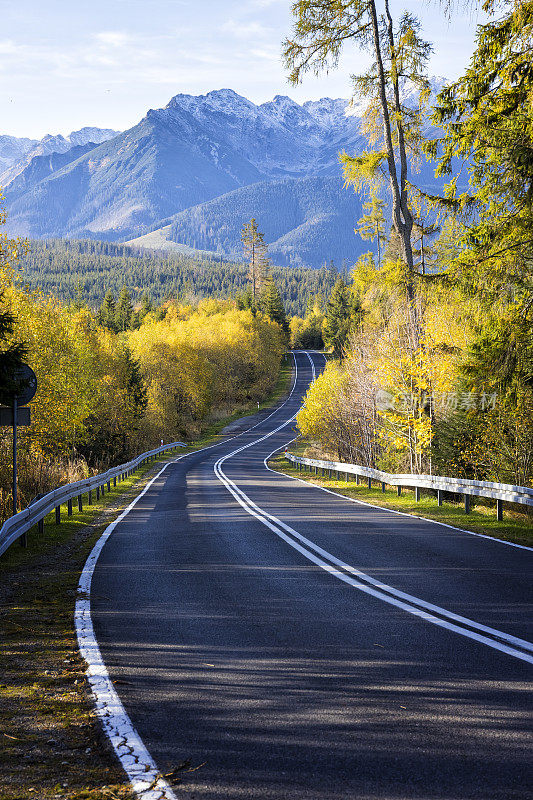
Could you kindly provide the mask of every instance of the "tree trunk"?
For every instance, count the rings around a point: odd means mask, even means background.
[[[414,310],[415,291],[413,279],[414,265],[411,237],[413,222],[412,216],[408,206],[406,185],[407,173],[407,161],[404,134],[400,116],[400,104],[398,78],[394,73],[395,65],[395,49],[392,23],[387,0],[385,4],[388,23],[387,27],[393,75],[392,79],[395,108],[398,118],[397,126],[398,130],[398,143],[400,158],[400,180],[398,180],[392,136],[391,124],[386,93],[386,81],[382,55],[378,20],[375,0],[371,0],[369,7],[372,25],[374,46],[379,82],[379,92],[383,118],[383,127],[392,195],[393,213],[393,221],[400,237],[402,252],[407,268],[406,291],[412,314]]]

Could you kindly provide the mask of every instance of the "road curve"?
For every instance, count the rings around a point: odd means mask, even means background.
[[[186,761],[195,769],[184,769],[175,795],[202,800],[283,799],[420,800],[503,800],[533,797],[529,755],[532,621],[530,580],[532,553],[415,518],[343,499],[269,470],[264,459],[295,436],[292,419],[314,374],[324,367],[320,354],[295,353],[297,376],[290,400],[252,430],[176,461],[159,476],[114,530],[101,550],[91,583],[92,620],[104,662],[133,725],[163,773]]]

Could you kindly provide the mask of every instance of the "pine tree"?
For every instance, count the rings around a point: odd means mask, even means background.
[[[116,306],[115,315],[115,326],[118,331],[124,331],[130,329],[133,315],[133,308],[130,294],[127,287],[123,286]]]
[[[285,310],[280,294],[275,282],[272,278],[268,278],[260,298],[260,306],[263,313],[273,321],[279,324],[286,333],[288,334],[289,328]]]
[[[0,393],[3,397],[1,402],[8,402],[10,395],[16,387],[13,382],[13,375],[23,362],[27,354],[27,347],[22,343],[11,342],[10,344],[0,349]],[[28,250],[28,245],[25,240],[17,239],[9,239],[3,232],[0,236],[0,268],[4,270],[9,274],[13,269],[21,255],[25,254]],[[0,311],[0,347],[14,333],[15,319],[10,310]],[[3,196],[0,191],[0,226],[5,224],[7,220],[7,214],[2,205]],[[0,303],[3,299],[4,292],[0,290]]]
[[[78,278],[76,285],[74,299],[72,304],[74,309],[80,310],[86,306],[83,287],[81,280]]]
[[[106,293],[99,310],[98,315],[98,320],[101,325],[116,332],[116,320],[115,322],[116,306],[114,296],[110,289]]]
[[[147,292],[144,292],[141,299],[141,307],[132,315],[130,327],[133,329],[138,329],[144,320],[147,315],[153,310],[153,304]]]
[[[21,343],[13,343],[8,346],[0,350],[0,395],[2,402],[8,402],[10,394],[15,387],[13,383],[13,376],[16,371],[21,365],[27,353],[25,345]],[[14,332],[15,319],[9,311],[0,311],[0,345]],[[3,292],[0,292],[0,303],[3,297]]]
[[[443,89],[437,97],[433,121],[444,134],[425,146],[429,154],[440,159],[437,175],[451,175],[455,159],[460,159],[469,172],[469,192],[461,192],[454,177],[448,184],[444,204],[448,211],[461,212],[464,229],[459,241],[460,251],[454,272],[472,288],[479,292],[490,306],[504,297],[514,303],[520,297],[526,309],[530,308],[533,291],[531,264],[533,217],[533,76],[531,50],[533,35],[533,5],[525,0],[503,4],[501,15],[496,13],[492,4],[484,1],[483,9],[492,13],[492,19],[477,27],[475,51],[465,72],[457,81]]]
[[[244,291],[236,296],[236,304],[238,309],[243,310],[250,309],[253,303],[252,290],[249,285]]]
[[[351,326],[351,312],[350,293],[343,278],[339,277],[334,286],[326,306],[326,317],[324,327],[324,339],[326,346],[332,348],[334,354],[336,358],[342,359],[344,349]]]
[[[245,257],[249,265],[249,270],[248,277],[251,283],[252,291],[252,309],[256,308],[260,290],[264,282],[269,264],[267,252],[267,246],[264,241],[264,234],[259,232],[255,218],[252,218],[249,223],[244,224],[241,233],[241,237]]]

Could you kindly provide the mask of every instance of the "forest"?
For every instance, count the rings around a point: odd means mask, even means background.
[[[28,251],[21,257],[20,266],[25,282],[30,289],[37,289],[68,303],[78,298],[94,309],[98,308],[108,290],[117,297],[124,286],[128,289],[135,304],[146,293],[154,304],[158,304],[171,298],[193,303],[205,297],[233,297],[244,290],[247,284],[247,265],[240,263],[194,258],[176,253],[169,254],[149,251],[114,243],[89,240],[48,239],[30,241]],[[327,296],[337,277],[337,269],[330,264],[319,269],[278,267],[275,263],[270,266],[270,273],[279,289],[288,314],[302,314],[305,310],[309,296],[319,293]]]

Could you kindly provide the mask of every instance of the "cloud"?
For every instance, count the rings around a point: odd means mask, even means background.
[[[232,19],[231,19],[222,25],[222,30],[232,36],[238,39],[249,39],[252,37],[270,37],[272,32],[271,29],[255,21],[245,23]]]
[[[0,42],[0,55],[15,55],[20,53],[25,48],[22,46],[17,44],[11,40],[4,40]]]
[[[96,43],[105,47],[123,47],[129,45],[131,42],[131,38],[129,34],[121,31],[103,31],[93,35]]]

